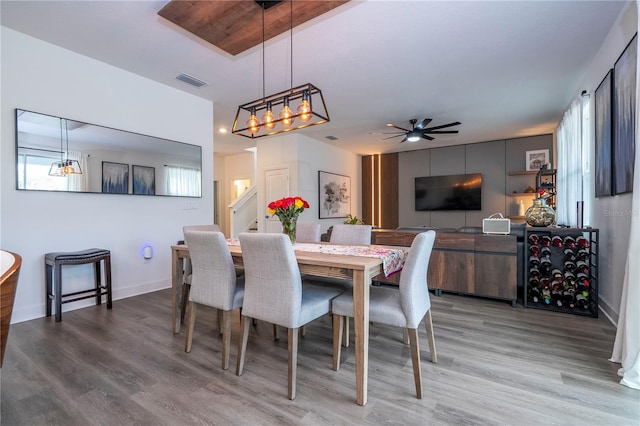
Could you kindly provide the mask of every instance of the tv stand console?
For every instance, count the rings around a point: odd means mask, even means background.
[[[436,238],[430,260],[428,272],[428,286],[438,295],[448,292],[508,300],[515,308],[517,300],[517,239],[515,235],[493,235],[465,232],[439,232],[436,228]],[[385,230],[373,230],[372,235],[372,244],[410,246],[418,232],[412,232]]]

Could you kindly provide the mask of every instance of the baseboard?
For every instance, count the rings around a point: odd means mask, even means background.
[[[616,328],[618,323],[619,318],[619,314],[605,301],[600,297],[598,301],[599,306],[599,310],[605,315]]]
[[[131,297],[164,289],[171,287],[171,280],[161,280],[163,281],[149,282],[140,284],[124,288],[113,289],[112,297],[114,301]],[[46,312],[45,304],[41,303],[18,309],[14,308],[11,319],[12,324],[44,317]],[[95,306],[94,299],[86,299],[63,305],[62,313],[91,306]]]

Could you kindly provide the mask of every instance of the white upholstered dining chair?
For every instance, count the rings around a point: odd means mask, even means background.
[[[239,237],[245,271],[245,295],[241,318],[241,335],[239,342],[236,374],[243,374],[244,363],[251,319],[262,320],[288,329],[288,398],[294,400],[296,395],[296,383],[299,328],[304,325],[330,312],[331,300],[342,292],[337,288],[314,285],[312,281],[303,283],[292,245],[287,235],[270,233],[240,233]]]
[[[184,229],[185,239],[189,249],[192,267],[191,288],[189,294],[189,314],[188,318],[185,345],[185,351],[190,352],[191,348],[196,315],[198,305],[203,305],[215,308],[222,313],[221,327],[222,331],[222,369],[229,369],[229,360],[232,311],[242,306],[244,295],[244,279],[236,276],[234,264],[225,237],[221,232]]]
[[[338,224],[332,226],[332,229],[329,242],[336,244],[359,245],[371,245],[371,239],[372,225],[360,225]]]
[[[297,223],[296,230],[296,242],[307,243],[321,242],[321,228],[320,224],[314,223]]]
[[[408,332],[417,398],[422,399],[422,380],[420,360],[420,352],[418,340],[418,327],[424,318],[433,363],[437,363],[437,358],[432,321],[430,299],[427,282],[427,274],[429,261],[436,234],[433,230],[418,234],[415,238],[406,259],[401,274],[398,288],[388,286],[374,287],[370,288],[370,298],[369,313],[371,322],[401,327]],[[332,304],[334,339],[334,370],[339,370],[341,351],[340,340],[342,329],[342,321],[344,317],[353,317],[353,299],[352,294],[345,293],[333,300]]]

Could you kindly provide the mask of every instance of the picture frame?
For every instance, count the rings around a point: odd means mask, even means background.
[[[614,70],[610,69],[605,76],[595,91],[595,198],[613,195],[612,180],[612,158],[613,132],[613,78]]]
[[[351,212],[351,180],[349,176],[341,175],[323,171],[318,171],[319,192],[319,219],[346,218]]]
[[[526,171],[536,171],[550,162],[549,149],[544,149],[540,150],[536,150],[526,151],[526,155],[525,159],[526,165]]]
[[[132,177],[133,195],[155,195],[155,168],[147,166],[133,165],[132,168]]]
[[[637,33],[626,47],[614,65],[613,78],[613,135],[612,156],[613,194],[620,194],[632,192],[635,154],[635,119],[637,56]]]
[[[102,163],[102,193],[128,194],[129,190],[129,165],[127,164],[104,161]]]

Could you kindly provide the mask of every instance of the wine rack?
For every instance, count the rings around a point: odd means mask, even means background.
[[[524,307],[598,317],[598,242],[599,230],[590,228],[545,228],[525,227],[524,238]]]

